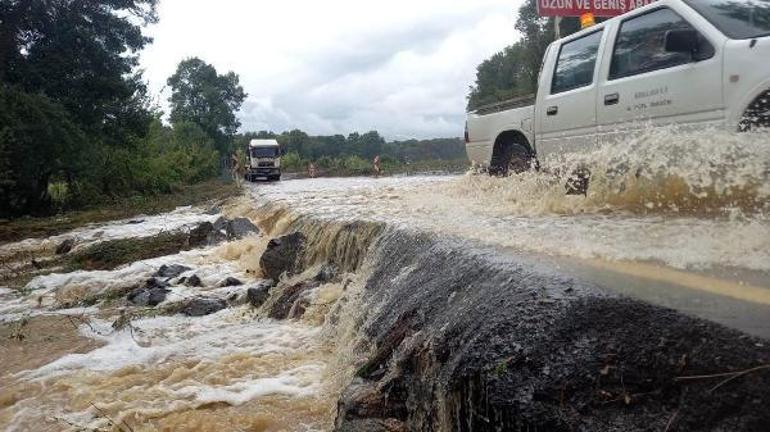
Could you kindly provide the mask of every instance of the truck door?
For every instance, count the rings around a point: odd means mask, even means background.
[[[600,83],[597,101],[598,132],[600,141],[617,141],[633,133],[673,123],[701,127],[710,123],[717,124],[724,121],[724,107],[722,93],[722,68],[713,44],[675,11],[668,7],[660,7],[651,11],[630,17],[620,22],[612,51],[600,75],[608,77]],[[697,54],[666,51],[666,33],[679,30],[696,31],[699,48]]]
[[[596,78],[596,65],[604,29],[599,30],[562,43],[559,49],[551,68],[547,68],[541,79],[539,96],[536,105],[537,154],[539,159],[544,160],[548,155],[556,152],[561,153],[583,148],[596,143],[596,119],[595,102],[597,93]]]

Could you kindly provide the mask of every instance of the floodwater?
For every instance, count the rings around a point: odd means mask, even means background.
[[[13,337],[16,323],[28,320],[24,341],[4,337],[0,344],[0,428],[11,431],[56,431],[61,430],[130,431],[187,430],[311,431],[332,429],[338,396],[353,374],[357,297],[366,275],[366,268],[308,292],[309,308],[301,319],[276,321],[246,304],[245,291],[261,282],[258,259],[271,235],[280,234],[289,222],[273,221],[268,232],[215,246],[134,263],[109,271],[82,271],[38,275],[20,290],[0,286],[0,322]],[[244,197],[223,209],[225,216],[246,216],[257,222],[271,209],[286,209],[291,216],[338,221],[378,221],[405,229],[456,237],[512,254],[525,255],[621,291],[762,335],[770,334],[770,144],[767,134],[734,136],[703,132],[683,136],[674,143],[665,132],[559,160],[543,161],[542,170],[504,178],[469,173],[464,175],[295,180],[247,185]],[[78,249],[102,241],[153,235],[164,231],[184,229],[218,218],[198,208],[181,208],[172,213],[86,227],[48,239],[30,240],[0,246],[0,258],[51,256],[57,243],[75,237]],[[66,309],[57,306],[88,295],[120,291],[141,284],[163,264],[180,264],[191,268],[172,280],[167,302],[172,304],[200,295],[228,300],[230,307],[204,317],[159,314],[149,310],[128,310],[113,301]],[[591,169],[593,182],[586,196],[566,196],[560,174],[579,166]],[[192,289],[179,281],[194,274],[200,277],[203,287]],[[226,277],[237,277],[244,285],[221,287]],[[137,313],[126,326],[117,325],[127,312]],[[346,313],[334,305],[344,300]]]

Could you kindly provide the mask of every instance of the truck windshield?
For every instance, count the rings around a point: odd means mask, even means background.
[[[276,147],[261,147],[263,148],[256,147],[258,148],[251,148],[251,157],[256,158],[272,158],[277,156],[278,150]]]
[[[687,4],[700,13],[728,37],[735,39],[747,39],[770,35],[770,0],[685,0]]]

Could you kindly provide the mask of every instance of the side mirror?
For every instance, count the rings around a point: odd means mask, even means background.
[[[665,51],[675,53],[686,53],[695,56],[699,49],[699,43],[698,34],[695,30],[689,29],[682,29],[678,30],[670,30],[665,33]]]

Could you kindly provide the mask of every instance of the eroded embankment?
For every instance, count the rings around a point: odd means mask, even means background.
[[[326,316],[327,326],[344,318],[357,337],[350,339],[344,368],[357,371],[340,398],[335,428],[346,431],[423,430],[427,431],[558,430],[736,430],[761,431],[770,423],[770,369],[770,349],[765,341],[675,311],[612,295],[527,259],[501,255],[464,241],[399,230],[382,224],[331,222],[293,216],[283,209],[260,208],[263,229],[275,233],[300,233],[301,250],[281,265],[296,273],[315,265],[332,264],[359,275],[360,286],[343,288],[358,291],[342,295]],[[294,303],[284,315],[297,317],[298,288],[282,285],[270,297]],[[268,252],[283,247],[280,240],[268,246]]]

